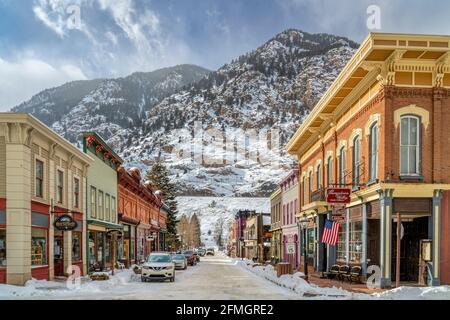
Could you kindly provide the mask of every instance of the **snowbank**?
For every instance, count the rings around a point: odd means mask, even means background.
[[[110,275],[110,280],[98,281],[93,281],[88,278],[90,277],[81,277],[79,285],[67,285],[67,281],[56,281],[38,280],[34,279],[27,281],[24,286],[0,285],[0,299],[6,299],[23,298],[27,297],[31,298],[36,297],[46,297],[50,298],[65,297],[73,295],[91,294],[104,294],[111,290],[125,286],[129,286],[137,282],[141,282],[140,275],[136,275],[131,269],[127,269],[116,272],[115,276]]]
[[[334,287],[330,288],[320,287],[309,283],[300,277],[305,276],[300,271],[291,275],[284,275],[277,277],[276,271],[272,265],[260,266],[249,260],[238,260],[238,265],[265,279],[270,281],[280,286],[292,290],[305,298],[318,299],[347,299],[370,300],[450,300],[450,286],[426,287],[408,287],[404,286],[379,293],[367,294],[350,292],[343,289]]]
[[[255,274],[280,286],[292,290],[301,296],[309,298],[328,299],[355,299],[357,294],[335,287],[329,288],[318,287],[318,286],[309,283],[302,278],[305,275],[299,271],[291,275],[283,275],[278,278],[275,268],[271,265],[262,266],[260,265],[255,265],[251,260],[238,260],[238,265],[245,268]]]

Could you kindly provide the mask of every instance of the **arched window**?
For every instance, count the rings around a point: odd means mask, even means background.
[[[316,188],[318,191],[321,187],[321,166],[320,163],[317,167],[316,172]]]
[[[378,177],[378,128],[377,123],[376,123],[371,126],[370,130],[369,143],[369,180],[370,182],[375,181]]]
[[[340,149],[339,168],[339,183],[343,186],[345,186],[345,182],[346,164],[346,160],[345,147],[343,147]]]
[[[328,186],[332,185],[333,183],[333,166],[332,162],[333,160],[331,155],[328,159],[327,170],[327,182]]]
[[[420,175],[420,118],[416,116],[408,115],[401,117],[400,126],[400,175]]]
[[[352,159],[353,157],[352,168],[352,182],[355,187],[359,186],[360,182],[360,162],[361,164],[360,157],[360,149],[361,149],[359,137],[355,137],[353,141],[353,154]]]
[[[312,189],[313,177],[312,170],[309,174],[308,178],[309,190],[309,202],[312,202]]]

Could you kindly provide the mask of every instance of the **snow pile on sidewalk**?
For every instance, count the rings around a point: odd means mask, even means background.
[[[4,285],[0,285],[0,299],[14,298],[53,297],[61,297],[70,296],[76,294],[93,294],[104,293],[114,289],[140,282],[140,276],[135,274],[132,269],[126,269],[115,273],[114,276],[109,275],[111,279],[102,281],[91,281],[88,276],[82,277],[80,279],[79,285],[68,285],[66,281],[56,281],[38,280],[34,279],[27,281],[24,286]]]
[[[347,299],[370,300],[437,300],[450,300],[450,286],[426,287],[408,287],[404,286],[379,293],[368,294],[360,293],[355,293],[339,288],[334,287],[330,288],[321,287],[308,283],[302,278],[304,274],[300,272],[295,273],[291,275],[283,275],[278,278],[275,268],[271,265],[264,266],[255,264],[252,260],[240,260],[237,264],[255,274],[280,286],[290,289],[306,298],[317,299]]]
[[[450,300],[450,286],[446,285],[445,286],[429,287],[406,287],[404,286],[390,290],[380,293],[375,293],[370,296],[374,299],[389,300]]]
[[[319,287],[309,283],[302,278],[305,275],[299,271],[293,274],[283,275],[278,278],[275,268],[271,265],[255,265],[255,263],[249,260],[240,260],[238,264],[255,274],[278,285],[289,289],[304,297],[310,298],[327,299],[355,299],[358,294],[353,293],[336,287],[328,288]]]

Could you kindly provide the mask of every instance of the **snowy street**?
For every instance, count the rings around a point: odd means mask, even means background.
[[[176,282],[160,282],[142,283],[139,276],[129,269],[118,272],[107,281],[93,281],[83,278],[81,285],[77,288],[69,289],[64,281],[45,281],[31,280],[23,287],[0,284],[0,300],[35,299],[55,299],[96,300],[107,299],[130,300],[239,300],[243,299],[254,300],[335,299],[450,299],[450,286],[414,288],[410,287],[403,287],[378,294],[369,295],[358,293],[353,293],[337,288],[323,288],[312,285],[301,279],[299,273],[292,275],[285,275],[278,278],[272,267],[253,266],[247,261],[231,259],[222,255],[217,255],[213,257],[202,257],[200,263],[185,270],[176,270]]]
[[[31,281],[24,287],[19,287],[4,285],[0,285],[0,299],[111,299],[194,299],[198,300],[219,299],[292,299],[297,296],[290,290],[282,288],[251,273],[242,268],[229,258],[221,256],[202,257],[200,263],[185,270],[177,270],[175,283],[161,282],[141,283],[139,275],[134,275],[132,271],[126,269],[107,281],[89,281],[82,283],[80,288],[69,290],[63,282],[39,281]]]

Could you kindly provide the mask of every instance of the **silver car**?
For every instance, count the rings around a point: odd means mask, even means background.
[[[165,280],[169,279],[171,282],[175,282],[175,265],[170,254],[166,253],[151,253],[142,267],[141,277],[142,283],[151,280]]]
[[[175,269],[181,269],[183,270],[187,269],[187,265],[188,265],[185,255],[181,254],[175,254],[173,255],[172,256],[172,261],[173,261],[175,265]]]

